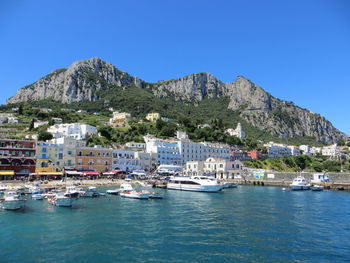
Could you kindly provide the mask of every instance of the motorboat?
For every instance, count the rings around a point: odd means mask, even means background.
[[[39,194],[32,194],[32,199],[35,200],[43,200],[45,198],[45,194],[43,194],[37,193]]]
[[[293,180],[292,184],[290,184],[291,190],[309,190],[310,188],[310,184],[308,184],[303,176],[299,176]]]
[[[239,187],[238,186],[238,185],[234,183],[224,182],[222,184],[221,182],[222,188],[222,189],[235,188]]]
[[[0,202],[0,206],[2,209],[9,210],[17,210],[23,208],[24,204],[24,200],[22,200],[18,194],[14,191],[8,191],[10,192],[6,192],[3,198]]]
[[[82,197],[94,197],[99,195],[99,193],[97,191],[96,187],[91,186],[91,188],[90,186],[87,190],[83,191],[84,192],[79,195]]]
[[[119,193],[121,197],[136,199],[148,199],[150,195],[148,191],[136,191],[135,190],[131,191],[121,192]]]
[[[49,198],[47,199],[50,204],[60,207],[71,207],[75,199],[71,197],[69,197],[64,194],[58,194],[51,198]]]
[[[65,196],[73,198],[77,198],[78,197],[80,193],[76,187],[74,186],[69,186],[67,187],[66,188],[66,192],[64,194]]]
[[[1,185],[0,186],[0,192],[2,192],[8,190],[8,186],[3,184]]]
[[[314,191],[323,191],[324,190],[324,186],[320,185],[313,185],[312,187],[311,185],[311,190]]]
[[[218,192],[222,190],[222,185],[215,180],[215,178],[204,176],[192,176],[188,177],[182,176],[178,176],[180,177],[171,177],[168,183],[167,184],[167,189],[180,190],[185,191],[206,192]]]
[[[114,195],[118,195],[119,193],[119,189],[110,189],[112,190],[107,190],[106,193],[109,194]]]

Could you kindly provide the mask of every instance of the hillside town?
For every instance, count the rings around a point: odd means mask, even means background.
[[[25,139],[12,139],[4,137],[0,139],[0,180],[25,179],[38,179],[45,180],[66,177],[82,176],[95,178],[102,176],[117,177],[121,175],[136,173],[149,174],[153,173],[162,174],[170,174],[193,175],[211,174],[220,179],[227,179],[242,178],[245,168],[245,161],[259,160],[304,155],[313,156],[317,155],[326,156],[332,159],[347,158],[341,151],[341,147],[336,144],[320,147],[305,145],[290,145],[271,142],[265,143],[263,152],[255,149],[249,151],[243,150],[236,146],[221,143],[207,142],[196,142],[189,139],[188,134],[184,131],[176,131],[176,137],[165,139],[158,138],[149,134],[143,136],[143,142],[129,142],[111,147],[105,147],[98,145],[91,147],[86,146],[88,139],[93,136],[101,136],[96,127],[82,123],[63,123],[62,118],[53,118],[49,121],[38,120],[33,123],[33,127],[37,128],[44,125],[48,126],[47,131],[52,135],[49,140],[39,140],[38,134],[27,134]],[[127,128],[132,117],[130,113],[114,111],[108,123],[109,126],[115,128]],[[247,136],[239,122],[236,128],[226,129],[226,133],[241,139]],[[19,124],[18,118],[12,113],[0,113],[0,119],[2,123]],[[162,118],[158,112],[151,112],[144,117],[148,122],[155,122]],[[43,111],[50,112],[46,107]]]

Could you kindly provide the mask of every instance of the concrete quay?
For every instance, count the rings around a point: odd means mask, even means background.
[[[277,172],[269,172],[264,175],[261,179],[253,178],[255,177],[247,176],[242,179],[234,179],[229,181],[243,185],[268,186],[288,187],[292,183],[293,179],[300,175],[304,177],[306,181],[311,182],[314,173],[305,173]],[[346,190],[350,191],[350,173],[327,173],[329,176],[329,182],[321,184],[327,189],[336,190]],[[272,179],[272,173],[275,176]]]

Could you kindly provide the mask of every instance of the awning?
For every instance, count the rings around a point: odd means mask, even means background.
[[[75,176],[81,176],[82,174],[82,172],[74,171],[66,171],[64,172],[68,175]]]
[[[14,171],[0,171],[0,175],[14,175]]]
[[[95,176],[101,175],[97,172],[84,172],[83,175],[88,176],[93,175],[97,175]]]
[[[40,175],[38,176],[45,175],[56,175],[63,176],[63,172],[40,172],[38,173],[33,173],[30,175]]]
[[[113,170],[103,173],[105,175],[112,175],[117,174],[123,172],[120,170]]]

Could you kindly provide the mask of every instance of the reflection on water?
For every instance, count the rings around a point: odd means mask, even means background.
[[[51,206],[45,201],[27,200],[26,209],[20,212],[0,211],[0,262],[47,262],[47,258],[54,262],[181,262],[346,262],[350,260],[350,228],[349,224],[350,212],[346,208],[350,200],[350,193],[325,191],[321,192],[306,191],[302,192],[283,191],[279,188],[242,186],[235,189],[229,189],[222,193],[200,193],[160,190],[166,198],[162,200],[142,200],[124,199],[117,196],[108,196],[95,199],[79,199],[71,209]]]

